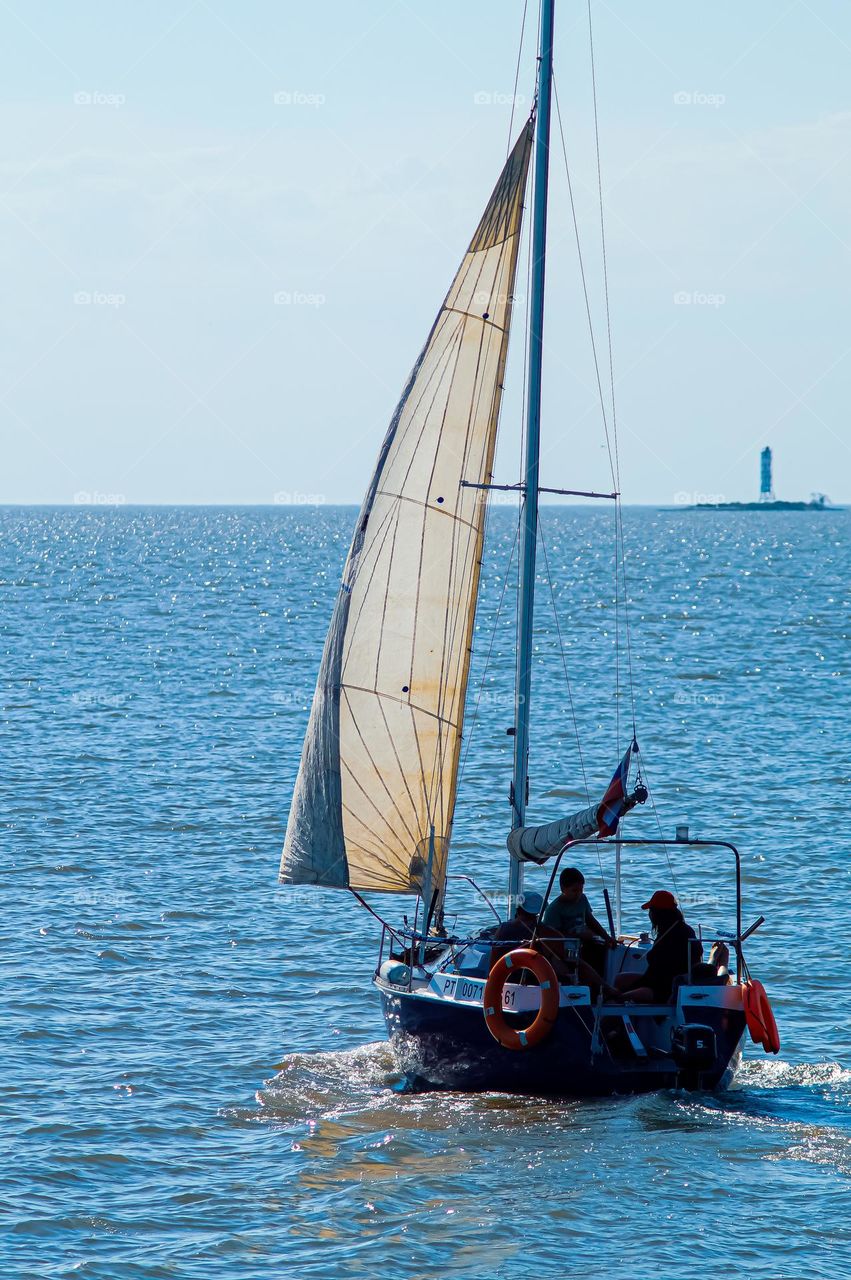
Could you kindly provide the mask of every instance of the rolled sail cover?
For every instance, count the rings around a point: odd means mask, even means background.
[[[432,849],[432,886],[442,885],[453,813],[486,508],[481,491],[461,484],[490,482],[507,347],[522,211],[532,135],[530,121],[512,151],[390,423],[356,527],[325,646],[289,817],[280,871],[282,882],[402,892],[420,889]]]
[[[568,841],[586,839],[599,831],[599,803],[567,817],[541,826],[518,827],[511,831],[507,839],[508,850],[518,861],[531,861],[539,864],[560,851]]]

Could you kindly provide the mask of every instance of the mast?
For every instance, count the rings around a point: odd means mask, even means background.
[[[518,619],[513,778],[511,790],[513,828],[524,825],[528,785],[528,764],[533,612],[538,518],[540,435],[546,235],[552,75],[552,53],[555,0],[542,0],[538,72],[538,95],[534,163],[534,199],[532,233],[532,269],[529,346],[529,373],[526,415],[526,441],[520,521],[520,595]],[[510,865],[508,915],[513,915],[522,886],[522,864],[512,857]]]

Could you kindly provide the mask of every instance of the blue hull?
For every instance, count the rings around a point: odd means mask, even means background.
[[[402,1068],[412,1087],[567,1096],[604,1096],[639,1093],[671,1088],[722,1090],[730,1084],[741,1056],[745,1019],[741,1011],[715,1007],[684,1008],[686,1019],[714,1029],[717,1049],[714,1063],[705,1071],[679,1065],[657,1045],[669,1043],[674,1009],[642,1011],[640,1006],[631,1006],[628,1013],[640,1041],[649,1048],[648,1056],[637,1056],[623,1039],[613,1045],[611,1037],[594,1045],[594,1015],[589,1006],[561,1009],[552,1033],[539,1046],[520,1052],[501,1048],[487,1029],[481,1008],[427,999],[379,984],[387,1028]],[[618,1022],[615,1010],[610,1026]]]

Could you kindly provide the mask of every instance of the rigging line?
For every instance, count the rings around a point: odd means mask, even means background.
[[[590,64],[592,88],[595,145],[603,275],[607,336],[611,406],[616,478],[615,490],[621,493],[619,448],[613,355],[611,316],[609,293],[601,162],[592,15],[592,0],[587,0]],[[625,547],[621,500],[619,496],[616,500],[616,572],[619,558],[623,590],[623,607],[625,642],[627,657],[627,670],[630,693],[633,739],[636,739],[635,697],[625,556]]]
[[[615,502],[617,527],[619,532],[620,550],[620,563],[623,586],[624,628],[627,658],[627,668],[630,696],[633,737],[633,741],[637,740],[634,679],[633,670],[628,588],[626,570],[622,507],[619,498]]]
[[[545,537],[543,527],[543,521],[539,519],[539,531],[544,558],[544,562],[550,593],[553,612],[563,665],[581,770],[587,803],[591,804],[590,794],[579,735],[571,684],[568,673],[566,659],[558,617]],[[599,842],[593,842],[597,856],[601,879],[604,887],[608,888],[600,850]]]
[[[621,570],[618,563],[619,559],[618,526],[618,498],[614,502],[614,746],[617,754],[621,748]]]
[[[613,367],[612,335],[608,280],[604,211],[601,170],[595,62],[594,55],[591,0],[587,0],[591,76],[592,86],[594,127],[597,173],[598,196],[600,216],[600,229],[609,365],[611,402],[616,474],[615,489],[620,490],[620,479],[615,390]]]
[[[528,0],[524,0],[520,39],[517,60],[512,97],[511,112],[506,153],[507,160],[511,147],[515,113],[517,102],[517,89],[518,89],[527,15]]]
[[[665,838],[655,801],[653,786],[650,782],[646,764],[642,755],[641,760],[642,774],[649,793],[649,799],[661,840],[665,842]],[[674,887],[675,892],[679,897],[679,891],[676,876],[666,841],[663,845],[665,857]]]
[[[610,470],[614,490],[619,487],[616,476],[615,454],[609,432],[608,417],[591,312],[585,267],[582,252],[576,211],[557,87],[557,81],[554,73],[553,78],[553,91],[569,196],[585,306],[602,417]]]
[[[610,436],[607,410],[590,306],[590,302],[568,159],[556,79],[554,75],[553,84],[555,105],[564,162],[587,320],[611,476],[615,490],[619,487],[619,465],[617,461],[617,437],[614,428]],[[616,755],[620,750],[620,594],[619,553],[620,547],[618,535],[617,510],[620,504],[616,498],[615,541],[614,545],[615,597],[615,680]],[[634,722],[634,697],[631,689]]]
[[[543,520],[539,520],[540,536],[544,559],[558,641],[563,665],[579,759],[587,803],[591,804],[590,793],[580,740],[571,684],[568,672],[566,658],[558,616],[552,578],[543,526]]]
[[[605,397],[595,336],[577,216],[558,94],[557,83],[554,76],[554,96],[573,224],[594,366],[609,463],[613,486],[617,489],[619,481],[619,469],[617,465],[617,440],[610,435]],[[616,518],[614,547],[615,609],[615,703],[616,737],[615,750],[618,755],[621,747],[620,723],[620,594],[618,524]]]
[[[485,681],[489,668],[496,636],[497,629],[511,572],[511,567],[518,542],[519,525],[516,529],[504,577],[502,590],[492,630],[483,673],[479,685],[471,723],[459,771],[456,787],[456,794],[460,787],[464,774],[473,736],[477,722],[478,714]]]
[[[355,889],[349,887],[348,890],[352,895],[368,913],[378,920],[396,942],[404,948],[404,942],[394,928],[377,913]]]

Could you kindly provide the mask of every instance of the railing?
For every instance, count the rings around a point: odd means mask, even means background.
[[[765,920],[761,916],[743,935],[742,930],[741,871],[741,861],[739,851],[730,841],[687,838],[618,837],[610,840],[598,840],[595,836],[581,840],[572,841],[556,855],[551,876],[544,897],[543,912],[551,894],[561,859],[567,851],[585,844],[592,844],[597,848],[604,846],[671,846],[705,848],[711,847],[727,849],[732,853],[735,861],[736,913],[736,934],[728,940],[733,943],[736,954],[736,972],[737,982],[741,982],[743,966],[742,942],[754,932]]]
[[[491,900],[472,877],[468,875],[455,873],[457,874],[448,874],[446,878],[449,880],[460,880],[465,881],[472,885],[477,892],[483,899],[496,918],[498,923],[502,923],[502,918]]]
[[[699,848],[720,848],[728,850],[733,855],[735,870],[736,910],[736,930],[734,935],[724,938],[733,945],[736,956],[736,980],[742,982],[744,963],[742,945],[765,921],[762,915],[743,932],[742,926],[741,859],[737,847],[730,841],[701,839],[624,837],[608,840],[597,840],[594,836],[583,840],[573,841],[556,856],[539,918],[541,918],[549,900],[562,858],[566,852],[584,844],[592,844],[596,847],[621,845],[646,847],[651,846],[673,846]],[[387,935],[401,943],[410,958],[407,962],[410,971],[408,986],[410,991],[415,964],[414,957],[417,947],[444,946],[450,949],[448,963],[480,939],[480,933],[464,938],[451,935],[440,937],[428,936],[418,929],[416,920],[413,928],[407,925],[394,929],[383,923],[379,955],[375,973],[379,972],[384,957],[385,943]],[[446,878],[468,881],[483,899],[499,923],[501,919],[495,905],[473,878],[464,874],[452,874]]]

